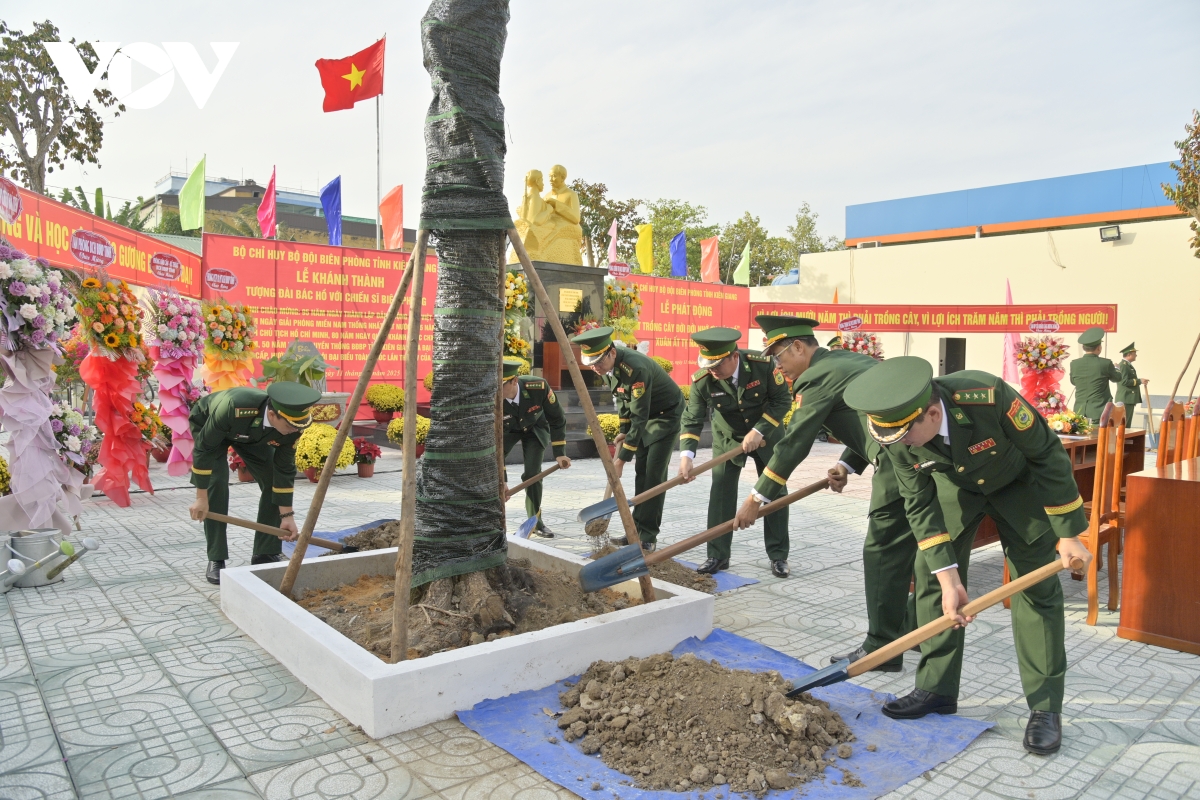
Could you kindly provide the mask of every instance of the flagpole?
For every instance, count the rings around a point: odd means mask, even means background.
[[[376,95],[377,149],[377,191],[376,214],[376,250],[381,249],[381,222],[380,218],[381,192],[381,136],[380,113],[380,95]]]

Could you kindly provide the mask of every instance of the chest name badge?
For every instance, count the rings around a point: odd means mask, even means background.
[[[968,451],[972,456],[996,446],[996,442],[993,438],[989,438],[981,442],[969,446]]]
[[[711,392],[709,397],[722,397],[726,396],[726,392]]]
[[[1032,411],[1018,399],[1014,399],[1006,415],[1007,415],[1014,426],[1019,431],[1024,431],[1029,429],[1034,423],[1034,416]]]
[[[259,413],[259,408],[235,408],[235,418],[243,418],[256,417]]]
[[[931,467],[936,465],[936,461],[926,461],[926,462],[915,464],[913,465],[913,469],[917,471]]]

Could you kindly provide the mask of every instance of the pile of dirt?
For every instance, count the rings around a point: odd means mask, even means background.
[[[344,538],[343,545],[355,547],[362,551],[390,548],[398,545],[401,525],[399,520],[394,520],[381,526],[358,532]]]
[[[658,579],[676,585],[711,594],[716,593],[716,579],[711,575],[699,573],[692,569],[672,559],[650,566],[650,577]],[[607,545],[601,551],[592,553],[589,558],[596,559],[617,551],[618,547]]]
[[[539,630],[626,608],[642,602],[610,589],[584,594],[577,579],[566,574],[532,567],[526,559],[510,559],[505,565],[485,571],[434,581],[413,591],[408,614],[408,659],[413,659],[507,636]],[[334,589],[306,592],[298,603],[327,624],[382,659],[390,659],[394,587],[394,575],[370,575]]]
[[[630,776],[632,784],[644,789],[683,791],[718,789],[762,795],[772,789],[789,789],[823,776],[825,769],[853,756],[854,735],[836,712],[806,692],[791,701],[784,696],[793,686],[776,671],[761,673],[729,669],[687,653],[676,660],[669,652],[643,659],[594,663],[576,685],[559,696],[565,710],[557,722],[567,742],[577,742],[584,754],[599,754],[606,765]],[[845,785],[863,785],[846,767],[836,766]]]

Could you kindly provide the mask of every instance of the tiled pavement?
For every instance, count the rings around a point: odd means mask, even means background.
[[[185,513],[193,491],[155,466],[156,495],[135,494],[132,509],[120,509],[102,497],[88,503],[84,531],[101,539],[104,547],[69,569],[65,583],[41,590],[14,590],[0,599],[0,798],[144,797],[267,798],[421,798],[523,800],[573,796],[452,719],[373,742],[308,690],[221,614],[217,589],[204,582],[203,537]],[[1068,671],[1065,748],[1052,759],[1026,755],[1019,745],[1026,714],[1004,609],[986,611],[970,629],[960,713],[998,723],[962,754],[888,796],[910,798],[1200,797],[1200,658],[1115,638],[1117,615],[1102,610],[1098,627],[1086,627],[1083,583],[1063,580],[1068,597]],[[814,664],[860,640],[865,630],[860,555],[868,482],[855,478],[843,497],[824,492],[792,507],[792,578],[774,579],[754,531],[736,537],[733,570],[762,582],[718,597],[716,624]],[[371,481],[339,475],[318,526],[326,530],[398,514],[400,477],[394,452],[389,452]],[[600,496],[600,464],[592,459],[548,479],[545,519],[560,535],[554,544],[577,553],[589,548],[573,513]],[[703,478],[669,495],[662,541],[676,540],[704,528],[708,480]],[[977,552],[970,577],[976,590],[998,585],[1003,562],[996,547]],[[820,444],[791,484],[800,486],[819,478],[840,448]],[[873,689],[902,693],[912,686],[912,656],[904,673],[858,680]],[[248,562],[251,534],[231,530],[232,567]],[[252,487],[233,485],[233,513],[251,514],[255,503]],[[306,510],[313,486],[297,483],[297,507]],[[524,517],[521,500],[509,504],[510,528]]]

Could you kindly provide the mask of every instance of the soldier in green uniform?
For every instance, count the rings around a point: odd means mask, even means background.
[[[619,478],[627,461],[635,460],[635,495],[666,481],[671,456],[680,427],[684,404],[682,392],[665,371],[649,357],[636,350],[614,346],[611,327],[601,327],[576,336],[572,341],[580,345],[583,362],[604,378],[613,395],[620,422],[620,433],[614,442],[618,445],[615,467]],[[644,550],[651,552],[655,549],[666,494],[660,495],[633,507],[633,517]],[[623,537],[613,538],[615,544],[627,544]]]
[[[1115,400],[1125,405],[1127,425],[1133,427],[1133,411],[1141,401],[1141,386],[1149,381],[1139,378],[1133,364],[1137,357],[1136,343],[1131,343],[1121,350],[1122,358],[1118,367],[1119,379]]]
[[[849,383],[879,364],[870,356],[841,349],[829,350],[819,347],[813,331],[819,323],[812,319],[761,315],[755,320],[765,334],[764,354],[770,355],[792,384],[792,413],[782,440],[776,444],[769,463],[737,514],[738,529],[753,525],[761,505],[787,493],[786,480],[809,453],[818,433],[824,429],[846,445],[838,464],[828,471],[833,490],[842,491],[850,473],[862,473],[870,463],[874,465],[867,535],[863,548],[864,578],[869,630],[863,643],[850,652],[834,656],[831,661],[846,659],[855,661],[912,630],[908,600],[916,548],[891,462],[881,456],[881,447],[869,434],[865,417],[847,406],[842,397]],[[876,668],[880,671],[899,672],[904,664],[902,656]]]
[[[748,454],[761,476],[783,432],[781,422],[790,407],[790,397],[782,374],[775,371],[769,358],[754,351],[737,349],[741,331],[720,327],[697,332],[690,337],[701,347],[697,365],[702,368],[693,375],[691,390],[682,420],[679,474],[688,482],[695,479],[690,474],[705,420],[712,410],[713,458],[737,448],[744,454],[713,468],[708,511],[708,527],[716,526],[733,518],[737,508],[738,482]],[[788,573],[787,559],[789,554],[788,509],[767,516],[764,525],[764,540],[768,558],[776,575],[786,577]],[[707,559],[696,571],[711,574],[729,567],[733,532],[707,543]]]
[[[890,359],[857,379],[845,391],[846,404],[867,414],[871,432],[893,464],[918,545],[915,569],[918,623],[923,625],[945,614],[954,617],[959,625],[924,643],[914,692],[884,705],[883,713],[896,719],[914,719],[930,713],[955,714],[963,658],[964,626],[971,621],[959,611],[967,601],[966,580],[974,535],[985,513],[996,521],[1011,575],[1015,578],[1052,562],[1059,555],[1067,566],[1074,557],[1087,563],[1091,556],[1077,538],[1088,526],[1069,457],[1042,417],[1001,378],[979,371],[963,371],[934,379],[929,363],[915,356]],[[1043,756],[1057,751],[1061,743],[1061,715],[1066,667],[1063,594],[1060,581],[1052,577],[1011,598],[1012,625],[1022,683],[1031,712],[1023,742],[1026,751]]]
[[[295,444],[302,430],[311,424],[311,407],[321,398],[318,390],[293,382],[275,382],[266,390],[244,387],[228,389],[202,397],[191,410],[189,421],[191,434],[195,442],[190,483],[196,487],[196,497],[189,510],[192,519],[203,521],[209,563],[206,574],[208,582],[218,585],[227,558],[226,523],[204,519],[208,511],[227,515],[229,498],[227,453],[230,446],[242,458],[261,491],[256,521],[289,531],[293,542],[298,532],[293,513],[293,488],[296,471]],[[281,560],[282,541],[274,535],[255,532],[251,564],[269,563]]]
[[[508,455],[517,442],[522,443],[524,463],[522,481],[527,480],[540,472],[545,450],[549,445],[560,468],[567,469],[572,464],[565,454],[565,416],[555,394],[543,378],[532,376],[518,376],[517,371],[524,361],[517,359],[505,359],[502,391],[504,399],[504,455]],[[537,517],[537,526],[534,532],[548,538],[553,538],[553,532],[545,526],[540,515],[543,484],[539,481],[525,489],[525,508],[530,517]],[[501,487],[506,501],[509,497],[507,482]]]
[[[1107,403],[1112,402],[1113,398],[1108,383],[1120,381],[1120,374],[1112,361],[1099,355],[1105,331],[1100,327],[1092,327],[1079,336],[1078,341],[1084,350],[1084,355],[1070,362],[1070,379],[1075,389],[1073,410],[1091,420],[1093,424],[1097,424]]]

